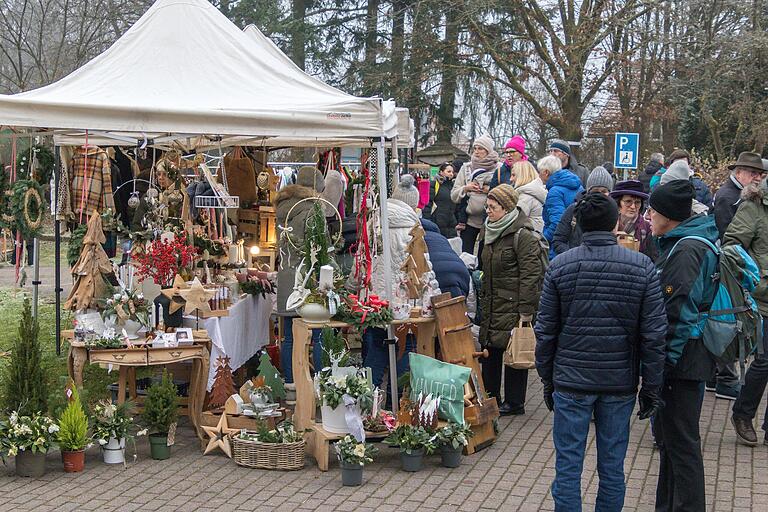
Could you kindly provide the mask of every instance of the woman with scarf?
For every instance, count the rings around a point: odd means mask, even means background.
[[[619,217],[617,225],[617,232],[623,232],[632,236],[639,241],[639,251],[646,255],[654,261],[657,254],[656,245],[653,241],[649,223],[642,214],[644,201],[648,199],[648,194],[644,193],[642,182],[634,180],[625,180],[617,183],[610,195],[617,202],[619,209]]]
[[[487,198],[486,210],[488,215],[485,225],[482,258],[482,285],[479,301],[482,311],[481,327],[479,341],[489,351],[489,357],[483,361],[483,377],[486,389],[501,404],[499,410],[501,415],[519,415],[524,413],[528,371],[504,367],[504,401],[501,400],[501,389],[503,357],[511,332],[521,322],[532,322],[538,303],[544,272],[539,259],[540,245],[529,218],[517,206],[519,195],[512,185],[502,184],[490,191]]]
[[[458,221],[456,214],[457,206],[451,199],[451,192],[453,188],[456,174],[453,165],[449,162],[445,162],[439,166],[439,171],[435,178],[430,185],[430,198],[422,213],[422,217],[435,223],[438,227],[441,234],[447,238],[452,238],[457,236],[455,229]]]
[[[470,162],[463,165],[459,171],[451,193],[451,200],[460,206],[457,213],[458,220],[456,231],[460,233],[462,240],[462,251],[473,254],[476,241],[483,225],[485,214],[484,208],[491,179],[500,166],[498,153],[494,149],[493,139],[487,134],[483,134],[474,143]]]

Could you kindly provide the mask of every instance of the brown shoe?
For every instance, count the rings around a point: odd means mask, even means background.
[[[758,444],[757,435],[755,431],[751,420],[734,416],[732,416],[731,421],[737,435],[738,440],[742,443],[749,446],[755,446]]]

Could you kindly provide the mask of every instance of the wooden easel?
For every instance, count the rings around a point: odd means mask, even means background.
[[[499,417],[498,405],[495,398],[488,398],[484,386],[479,358],[488,356],[487,351],[477,352],[471,330],[472,324],[468,316],[464,297],[451,298],[450,293],[444,293],[432,298],[441,352],[443,360],[450,363],[468,367],[472,370],[468,389],[469,393],[465,394],[465,421],[469,423],[474,434],[465,450],[465,454],[471,454],[492,444],[496,438],[492,422]]]

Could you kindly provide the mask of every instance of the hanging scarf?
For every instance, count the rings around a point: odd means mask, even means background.
[[[515,210],[507,214],[496,222],[490,222],[488,218],[486,218],[485,225],[485,237],[484,241],[485,245],[490,245],[516,220],[519,214],[519,210],[516,208]]]
[[[479,169],[484,169],[490,171],[494,170],[498,163],[499,157],[498,153],[494,150],[489,152],[485,158],[481,159],[474,156],[471,157],[471,168],[473,172]]]
[[[628,216],[620,215],[618,226],[619,226],[619,231],[629,234],[634,234],[638,217],[638,215],[632,216]]]

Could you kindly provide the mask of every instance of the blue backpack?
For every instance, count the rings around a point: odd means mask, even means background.
[[[716,286],[716,294],[708,311],[700,313],[698,327],[690,337],[701,338],[705,346],[712,355],[722,363],[730,363],[738,359],[742,367],[742,381],[746,358],[756,350],[762,354],[762,319],[756,302],[750,295],[760,281],[759,268],[753,259],[741,245],[730,245],[721,249],[706,238],[695,236],[688,236],[680,239],[671,250],[670,255],[681,241],[688,239],[696,240],[705,244],[718,258],[718,272],[712,276]]]

